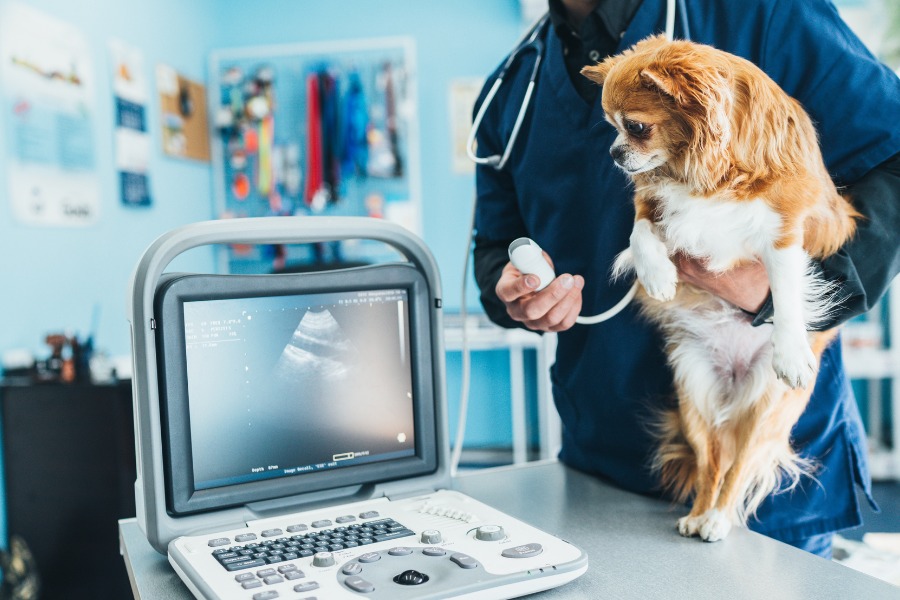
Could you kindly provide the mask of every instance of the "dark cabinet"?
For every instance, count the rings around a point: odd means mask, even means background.
[[[119,599],[131,597],[131,588],[119,553],[117,519],[135,516],[134,490],[135,462],[131,391],[130,382],[105,385],[77,384],[23,384],[6,381],[0,384],[0,406],[7,529],[8,535],[18,535],[25,539],[35,557],[45,599]]]

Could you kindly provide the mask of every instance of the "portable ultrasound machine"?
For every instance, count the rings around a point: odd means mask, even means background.
[[[133,276],[129,303],[134,365],[133,382],[137,465],[136,498],[138,523],[153,547],[164,554],[190,591],[198,598],[264,600],[276,598],[305,599],[510,598],[563,585],[587,571],[587,557],[579,548],[451,489],[439,274],[432,255],[419,239],[398,225],[361,217],[272,217],[204,222],[176,229],[158,238],[143,254]],[[192,248],[217,244],[309,243],[352,239],[378,240],[398,251],[407,261],[311,273],[268,275],[220,275],[165,272],[172,259]]]

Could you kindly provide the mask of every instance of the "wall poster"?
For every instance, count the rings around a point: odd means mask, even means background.
[[[17,220],[27,224],[41,226],[81,226],[93,224],[99,215],[100,193],[96,165],[94,130],[93,68],[87,38],[73,26],[19,3],[6,3],[0,15],[0,94],[8,160],[6,167],[12,213]]]
[[[114,39],[109,45],[112,58],[115,120],[114,148],[118,187],[120,200],[124,206],[151,206],[149,178],[150,142],[147,126],[147,112],[146,105],[148,98],[147,82],[144,70],[143,54],[140,50]]]

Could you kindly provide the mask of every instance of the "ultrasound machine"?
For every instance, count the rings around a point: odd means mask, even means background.
[[[176,573],[198,599],[354,599],[511,598],[559,586],[577,578],[587,570],[587,556],[575,546],[451,489],[439,274],[434,259],[421,240],[396,224],[365,218],[273,217],[214,221],[181,227],[161,236],[143,253],[131,281],[129,304],[134,366],[133,382],[137,460],[136,502],[138,523],[153,548],[167,556]],[[264,275],[222,275],[168,271],[171,261],[189,249],[210,245],[306,243],[343,240],[375,240],[395,249],[402,261],[318,272]]]

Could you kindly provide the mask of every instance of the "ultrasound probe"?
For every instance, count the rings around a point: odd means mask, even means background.
[[[541,247],[528,237],[520,237],[510,244],[508,251],[510,261],[520,272],[537,276],[540,282],[535,291],[541,291],[551,283],[556,277],[554,270],[544,256]],[[615,305],[605,312],[591,316],[580,316],[576,319],[576,323],[586,325],[596,324],[608,320],[623,310],[633,298],[637,290],[638,282],[636,281],[623,298]]]

